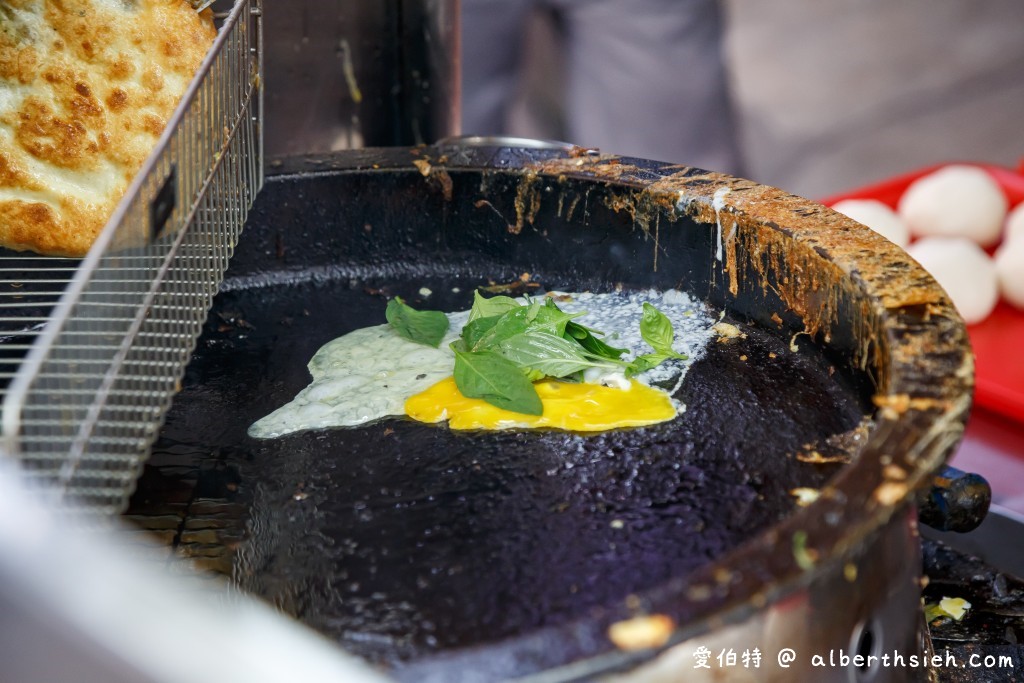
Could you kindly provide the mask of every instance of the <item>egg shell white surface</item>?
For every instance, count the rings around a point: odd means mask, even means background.
[[[1000,293],[1005,300],[1017,308],[1024,310],[1024,235],[1005,241],[997,251],[994,259]]]
[[[999,240],[1008,208],[1008,202],[998,183],[983,169],[965,165],[949,165],[914,181],[901,196],[897,210],[913,236],[965,237],[984,247],[992,246]]]
[[[967,325],[980,322],[992,312],[998,300],[999,292],[995,266],[990,257],[974,242],[965,238],[941,237],[928,237],[915,242],[908,247],[907,252],[931,274],[948,295]]]
[[[866,226],[904,249],[910,241],[910,233],[908,228],[901,217],[887,205],[875,199],[846,199],[833,204],[833,209]]]

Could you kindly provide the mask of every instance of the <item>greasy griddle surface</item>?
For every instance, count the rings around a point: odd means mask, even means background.
[[[387,419],[363,428],[320,430],[262,442],[245,436],[248,425],[289,400],[310,381],[305,365],[322,344],[355,328],[384,322],[385,294],[400,294],[417,305],[452,310],[468,309],[477,279],[389,276],[345,278],[270,287],[237,288],[219,295],[129,513],[144,523],[148,513],[180,516],[173,540],[197,555],[214,556],[210,540],[195,544],[196,516],[213,519],[212,528],[237,527],[219,565],[244,589],[263,597],[366,658],[396,665],[438,652],[484,643],[576,618],[707,563],[794,510],[792,487],[821,485],[839,466],[804,463],[794,455],[858,425],[865,408],[820,356],[790,351],[789,341],[745,326],[746,338],[711,343],[705,357],[693,365],[679,395],[688,408],[673,423],[587,436],[556,432],[460,433],[403,419]],[[436,292],[423,304],[416,293],[423,285]],[[544,284],[569,290],[574,283],[557,281]]]

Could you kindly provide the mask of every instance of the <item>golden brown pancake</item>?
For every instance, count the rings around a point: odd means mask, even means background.
[[[198,15],[186,0],[0,0],[0,246],[50,255],[81,256],[89,249],[157,140],[216,36],[210,11]]]

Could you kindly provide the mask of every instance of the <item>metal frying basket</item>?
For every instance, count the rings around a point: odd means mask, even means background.
[[[262,51],[261,0],[237,0],[229,12],[218,14],[219,35],[157,145],[88,255],[81,261],[16,254],[0,257],[0,379],[3,383],[1,450],[20,460],[29,480],[44,484],[77,509],[109,514],[122,511],[180,380],[256,193],[262,187]]]

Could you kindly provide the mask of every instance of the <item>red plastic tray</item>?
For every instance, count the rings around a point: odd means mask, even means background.
[[[975,399],[976,403],[1013,419],[1024,422],[1024,312],[1001,300],[992,314],[982,322],[967,327],[976,358],[976,382]],[[843,199],[875,199],[895,208],[901,195],[913,181],[946,165],[942,164],[925,168],[871,185],[826,198],[821,202],[829,206]],[[1024,160],[1017,170],[983,164],[969,164],[985,169],[999,182],[1012,207],[1024,201]]]

